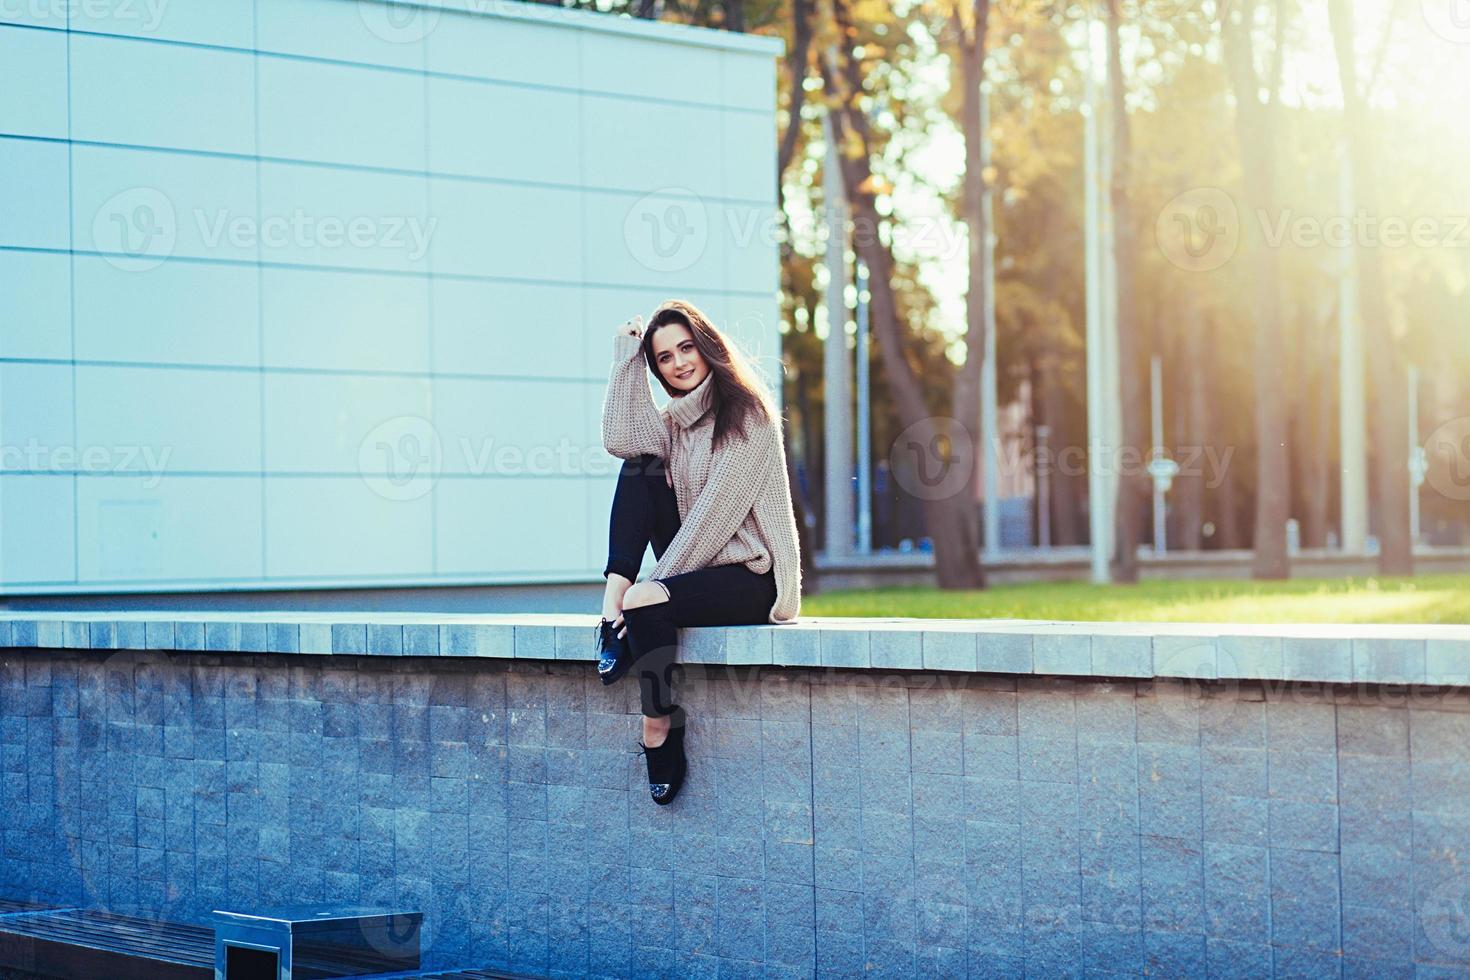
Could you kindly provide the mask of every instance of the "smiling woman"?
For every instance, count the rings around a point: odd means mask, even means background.
[[[686,713],[670,696],[679,627],[791,622],[800,608],[800,560],[779,417],[771,397],[734,345],[693,304],[673,299],[656,309],[645,332],[638,316],[620,326],[614,344],[614,361],[602,418],[603,443],[610,454],[624,458],[612,507],[603,612],[597,639],[598,671],[605,684],[636,668],[644,718],[641,748],[647,757],[651,796],[659,804],[671,803],[687,772],[683,747]],[[672,398],[667,408],[656,410],[638,354]],[[633,584],[650,544],[659,559],[648,581]]]

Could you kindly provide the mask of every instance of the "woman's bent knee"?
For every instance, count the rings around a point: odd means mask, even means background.
[[[624,610],[658,604],[669,601],[669,594],[664,586],[655,579],[637,583],[630,587],[624,597],[623,606]]]

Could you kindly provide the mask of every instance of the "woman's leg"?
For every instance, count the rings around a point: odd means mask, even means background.
[[[665,477],[666,464],[658,456],[644,455],[623,461],[615,491],[610,516],[608,561],[603,574],[607,581],[603,601],[602,617],[612,622],[621,610],[625,595],[637,575],[646,549],[652,544],[657,553],[661,553],[678,530],[679,518],[676,498]]]
[[[739,564],[705,568],[640,585],[623,612],[633,644],[634,670],[639,679],[642,711],[645,717],[645,744],[657,746],[668,729],[668,718],[674,707],[672,677],[676,660],[678,627],[765,623],[776,598],[774,573],[757,574]],[[667,598],[661,599],[652,591],[661,587]]]

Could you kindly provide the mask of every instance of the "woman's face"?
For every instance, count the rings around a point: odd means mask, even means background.
[[[653,335],[652,346],[656,365],[666,382],[677,391],[686,392],[695,388],[703,381],[709,372],[708,365],[694,342],[690,329],[682,324],[675,322],[658,327]]]

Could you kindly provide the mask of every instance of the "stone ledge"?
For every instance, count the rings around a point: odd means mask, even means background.
[[[1143,678],[1239,679],[1470,686],[1470,626],[1267,625],[1164,623],[1085,623],[1020,620],[944,620],[889,618],[805,618],[793,624],[699,628],[681,631],[681,659],[689,663],[918,670]],[[508,659],[591,661],[595,615],[282,612],[53,613],[0,611],[0,647],[152,650],[327,655],[486,657]]]

